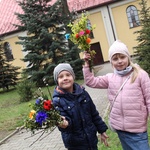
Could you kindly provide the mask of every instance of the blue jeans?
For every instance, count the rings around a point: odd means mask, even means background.
[[[133,133],[122,131],[118,131],[117,129],[117,133],[123,148],[123,150],[150,150],[150,149],[148,141],[148,137],[147,132],[139,133]]]

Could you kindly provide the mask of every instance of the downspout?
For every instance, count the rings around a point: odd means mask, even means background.
[[[108,13],[111,26],[113,34],[114,40],[116,40],[115,32],[114,31],[114,27],[113,26],[111,17],[108,5],[107,4],[107,9]]]

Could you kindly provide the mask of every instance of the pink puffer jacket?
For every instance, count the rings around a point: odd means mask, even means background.
[[[127,81],[122,90],[117,97],[114,103],[110,116],[110,120],[111,124],[115,129],[134,133],[138,133],[143,132],[147,130],[147,124],[148,114],[150,114],[150,79],[148,75],[144,70],[140,70],[139,74],[134,83],[131,83],[130,79]],[[87,86],[95,88],[108,89],[108,98],[111,104],[117,92],[122,84],[128,76],[128,75],[122,77],[116,74],[112,73],[107,74],[103,76],[94,77],[93,73],[90,72],[88,67],[83,67],[83,71],[85,82]]]

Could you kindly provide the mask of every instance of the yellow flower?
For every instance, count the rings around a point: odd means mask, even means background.
[[[34,114],[37,112],[35,110],[31,110],[29,114],[29,118],[32,119]]]

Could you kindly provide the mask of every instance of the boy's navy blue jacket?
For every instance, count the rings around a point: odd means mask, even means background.
[[[74,92],[72,93],[68,93],[63,91],[63,90],[58,87],[55,88],[53,96],[53,103],[55,108],[60,112],[61,116],[65,116],[69,123],[69,125],[67,128],[63,129],[59,127],[65,147],[68,148],[84,149],[87,148],[96,148],[97,146],[98,139],[97,138],[97,132],[102,133],[106,131],[108,129],[106,125],[102,120],[91,98],[87,92],[86,93],[85,88],[75,83],[74,86]]]

